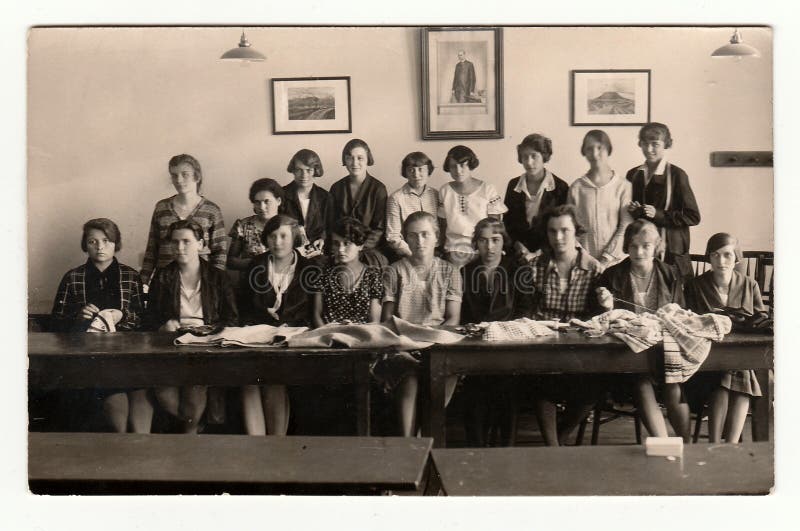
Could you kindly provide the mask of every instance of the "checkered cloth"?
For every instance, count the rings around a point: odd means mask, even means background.
[[[530,339],[538,337],[558,335],[556,331],[542,323],[526,318],[522,318],[511,321],[498,321],[485,323],[481,323],[477,326],[485,327],[482,338],[483,340],[492,342],[501,341],[514,341]]]

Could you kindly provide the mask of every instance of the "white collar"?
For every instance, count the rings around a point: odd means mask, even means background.
[[[536,196],[541,196],[546,191],[553,191],[555,188],[555,183],[554,178],[551,172],[545,168],[545,175]],[[525,194],[528,199],[532,198],[527,186],[527,181],[526,174],[522,174],[519,178],[516,186],[513,191]]]
[[[667,158],[665,155],[660,161],[652,175],[665,175],[666,172]],[[645,172],[645,175],[650,176],[649,170],[646,162],[639,167],[639,169]]]
[[[404,194],[410,195],[414,195],[420,197],[426,193],[428,189],[429,189],[427,183],[424,187],[423,190],[419,194],[414,191],[411,186],[407,183],[405,183],[402,187],[401,189]]]

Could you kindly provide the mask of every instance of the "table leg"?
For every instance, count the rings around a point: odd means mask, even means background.
[[[354,381],[356,412],[356,427],[357,435],[362,436],[370,436],[370,420],[371,415],[370,404],[370,384],[369,361],[360,361],[354,364]]]
[[[445,388],[446,376],[445,363],[446,357],[444,353],[438,352],[434,349],[429,349],[425,353],[423,366],[426,374],[428,403],[423,405],[427,411],[423,425],[423,435],[434,439],[433,446],[444,448],[446,444],[446,422],[445,399]]]
[[[772,416],[773,391],[769,376],[769,369],[762,369],[754,371],[762,391],[762,396],[753,399],[752,404],[752,439],[756,442],[769,440],[770,423]]]

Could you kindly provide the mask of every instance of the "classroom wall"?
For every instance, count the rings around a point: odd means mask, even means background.
[[[704,219],[692,232],[692,251],[701,253],[708,236],[723,229],[738,235],[745,249],[773,250],[773,174],[771,168],[710,168],[709,153],[715,150],[772,150],[772,34],[768,28],[745,28],[743,38],[762,52],[761,59],[711,59],[710,52],[730,39],[730,28],[508,28],[504,29],[505,138],[500,140],[422,141],[420,131],[420,53],[418,28],[284,28],[247,29],[252,45],[267,55],[267,62],[240,65],[216,59],[239,41],[238,28],[34,28],[29,35],[28,90],[28,287],[30,312],[49,312],[61,274],[86,260],[79,246],[81,224],[91,217],[110,217],[120,225],[124,241],[119,260],[140,268],[154,202],[173,193],[166,165],[172,155],[185,152],[195,155],[204,167],[203,194],[221,206],[228,228],[236,218],[251,214],[246,192],[253,179],[266,176],[289,183],[286,163],[297,149],[308,147],[320,153],[326,172],[318,183],[325,188],[346,174],[340,159],[342,145],[352,137],[365,138],[377,159],[370,173],[383,180],[390,192],[403,184],[398,165],[405,153],[419,149],[430,155],[437,167],[431,181],[436,187],[449,180],[440,168],[447,149],[460,142],[473,147],[481,162],[475,174],[504,192],[507,181],[522,172],[514,148],[526,134],[539,131],[553,138],[554,154],[547,167],[570,183],[588,169],[579,152],[582,137],[589,128],[569,126],[570,69],[652,69],[652,119],[670,124],[676,142],[668,157],[688,172]],[[272,77],[351,76],[353,134],[272,135],[270,81]],[[619,173],[643,161],[636,144],[638,127],[605,127],[615,147],[610,162]]]

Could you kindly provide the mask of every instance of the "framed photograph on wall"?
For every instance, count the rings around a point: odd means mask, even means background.
[[[352,133],[351,114],[350,77],[308,77],[306,78],[272,78],[273,119],[273,134]]]
[[[620,125],[642,125],[650,121],[650,70],[573,70],[571,84],[571,125],[595,125],[599,126]]]
[[[502,28],[434,27],[421,29],[422,85],[422,139],[462,139],[503,138],[503,101]]]

